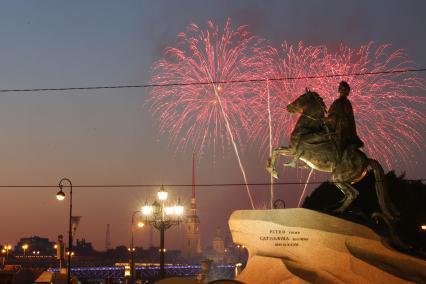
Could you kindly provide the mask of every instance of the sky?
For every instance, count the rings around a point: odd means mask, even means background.
[[[354,48],[371,41],[378,44],[389,43],[396,48],[404,48],[417,67],[426,67],[426,39],[424,35],[426,2],[421,0],[391,1],[282,1],[278,0],[258,1],[160,1],[90,1],[17,0],[0,2],[0,89],[135,85],[146,83],[150,80],[153,62],[161,58],[164,48],[175,43],[176,35],[192,23],[203,26],[209,19],[222,25],[229,16],[234,27],[247,24],[250,31],[278,45],[284,41],[295,43],[299,41],[312,45],[323,44],[331,48],[341,43]],[[191,184],[192,151],[175,151],[168,135],[159,133],[156,121],[146,105],[149,89],[117,89],[0,94],[0,185],[57,185],[61,177],[67,177],[76,185],[139,184]],[[131,214],[147,200],[153,200],[157,188],[73,188],[73,213],[82,216],[76,237],[91,241],[99,251],[105,248],[106,225],[110,224],[112,246],[129,245]],[[0,187],[0,243],[16,243],[20,237],[36,235],[55,240],[58,234],[67,234],[68,203],[58,202],[55,197],[57,189],[48,187],[32,188]],[[249,209],[249,203],[244,187],[197,187],[197,199],[204,247],[209,246],[216,228],[221,228],[229,240],[227,221],[233,210]],[[229,149],[222,154],[197,159],[196,172],[197,183],[239,183],[243,182],[234,153]],[[242,154],[249,182],[266,182],[270,179],[264,168],[266,158],[253,151]],[[417,150],[414,154],[414,163],[404,168],[396,168],[397,172],[404,172],[411,178],[424,178],[425,152]],[[295,207],[301,190],[301,186],[280,186],[276,188],[277,197],[285,199],[288,207]],[[183,226],[170,229],[166,235],[166,245],[177,249],[182,241]],[[190,187],[172,187],[168,190],[175,201],[179,196],[186,205],[190,203]],[[265,207],[268,201],[267,187],[252,188],[257,207]],[[136,245],[147,246],[150,242],[149,229],[144,228],[134,236]],[[305,180],[307,173],[289,170],[281,181]],[[426,133],[424,124],[418,126],[421,133]],[[158,238],[154,233],[153,244],[158,244]],[[317,180],[328,178],[321,174]],[[419,77],[426,80],[423,72]]]

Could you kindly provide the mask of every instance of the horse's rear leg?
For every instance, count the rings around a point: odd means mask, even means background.
[[[359,193],[357,190],[348,183],[342,182],[336,182],[335,184],[342,192],[345,196],[340,207],[333,211],[340,213],[342,213],[346,211],[346,210],[357,197],[358,197]]]
[[[379,205],[384,215],[388,217],[391,221],[398,219],[400,215],[389,195],[388,188],[386,182],[386,177],[383,169],[379,162],[373,159],[369,159],[369,167],[373,170],[375,178],[375,182],[376,192],[378,199]]]

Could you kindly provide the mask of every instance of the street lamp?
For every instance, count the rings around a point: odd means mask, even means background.
[[[242,264],[241,263],[241,258],[242,250],[246,247],[243,245],[236,245],[236,246],[238,249],[238,263]]]
[[[131,220],[131,244],[129,250],[128,248],[130,255],[130,268],[131,284],[133,284],[135,279],[134,274],[135,270],[134,263],[134,250],[135,252],[134,243],[134,226],[135,228],[134,221],[135,217],[138,213],[142,213],[142,211],[140,210],[133,212]],[[140,221],[137,224],[138,227],[141,228],[144,226],[144,223]]]
[[[71,181],[67,178],[62,178],[59,182],[59,189],[60,189],[56,196],[56,197],[59,201],[63,201],[65,198],[65,193],[63,192],[64,182],[68,183],[68,186],[70,190],[69,221],[68,242],[68,252],[72,252],[72,242],[73,244],[72,235],[72,185]],[[71,257],[72,253],[69,253],[68,253],[67,274],[67,283],[71,284]]]
[[[172,206],[166,206],[166,202],[168,197],[168,192],[165,190],[163,184],[157,194],[158,202],[156,199],[151,205],[145,204],[142,208],[142,213],[145,217],[146,223],[151,225],[155,228],[160,231],[160,277],[164,279],[165,273],[164,261],[165,249],[164,243],[165,241],[165,231],[171,227],[171,226],[179,224],[182,221],[181,218],[184,212],[184,208],[179,201],[176,205]]]
[[[6,253],[6,260],[8,260],[9,251],[13,248],[12,247],[9,243],[9,245],[5,245],[2,251],[4,253]]]
[[[26,255],[26,250],[28,249],[29,245],[28,244],[23,244],[25,245],[22,245],[23,252],[24,254],[24,258]]]

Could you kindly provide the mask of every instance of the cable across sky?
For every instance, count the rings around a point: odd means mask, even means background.
[[[162,186],[169,187],[192,187],[192,184],[94,184],[90,185],[73,185],[72,188],[157,188]],[[195,184],[195,186],[200,187],[223,187],[242,186],[246,186],[247,183],[201,183],[199,184]],[[0,188],[57,188],[59,185],[0,185]],[[273,185],[295,185],[316,184],[329,183],[333,184],[335,182],[328,180],[323,181],[301,182],[277,182]],[[271,182],[265,182],[261,183],[248,183],[247,185],[252,186],[269,186]],[[416,181],[421,182],[426,181],[425,177],[420,179],[410,179],[410,181]],[[378,180],[375,182],[383,182]]]
[[[76,87],[50,88],[42,88],[0,89],[0,93],[34,92],[62,91],[81,90],[89,90],[112,89],[142,88],[161,87],[183,86],[194,85],[226,84],[239,83],[251,83],[255,82],[278,81],[303,80],[304,79],[314,79],[338,77],[365,76],[369,75],[392,74],[418,72],[425,72],[426,68],[419,68],[417,69],[400,69],[371,72],[362,72],[339,74],[327,74],[316,76],[283,77],[277,78],[262,78],[238,80],[197,82],[183,83],[155,84],[125,85],[102,86]]]

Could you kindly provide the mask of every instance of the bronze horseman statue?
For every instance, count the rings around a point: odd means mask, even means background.
[[[399,214],[390,199],[387,190],[383,168],[376,160],[368,158],[360,149],[364,144],[357,135],[353,109],[348,97],[350,92],[350,85],[342,80],[338,89],[340,95],[331,106],[326,117],[326,106],[318,93],[308,90],[286,107],[290,113],[298,113],[300,116],[290,137],[290,145],[286,147],[280,147],[273,150],[272,155],[267,164],[267,169],[273,177],[278,178],[276,167],[276,160],[279,155],[289,156],[293,157],[293,161],[284,165],[296,166],[299,159],[311,168],[319,171],[331,173],[331,181],[343,192],[344,197],[335,212],[343,213],[357,197],[359,193],[352,185],[362,179],[370,169],[374,172],[376,193],[382,213],[377,213],[376,217],[381,217],[387,224],[397,222]]]

